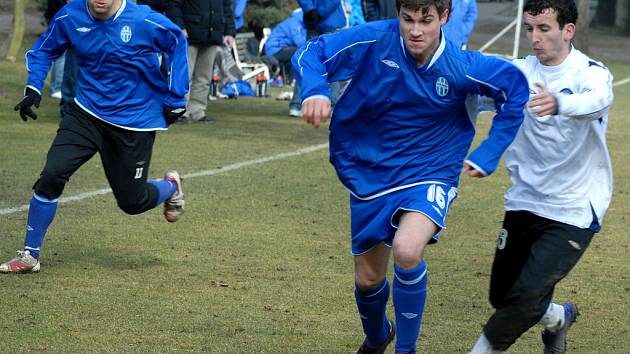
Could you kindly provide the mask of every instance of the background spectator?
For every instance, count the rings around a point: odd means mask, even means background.
[[[50,74],[50,80],[49,89],[50,97],[58,99],[62,98],[61,88],[64,71],[65,55],[63,55],[53,62]],[[58,11],[66,4],[66,0],[48,0],[46,9],[44,15],[47,25],[49,25]]]
[[[397,12],[395,6],[395,0],[362,0],[363,15],[366,21],[375,21],[379,20],[397,18]]]
[[[291,63],[291,58],[295,51],[306,42],[306,31],[303,20],[303,10],[297,9],[292,12],[291,16],[274,27],[264,46],[264,54],[263,61],[273,69],[278,68],[284,72],[284,78],[287,83],[293,82],[293,71]]]
[[[341,0],[333,0],[316,2],[312,0],[297,0],[303,11],[303,19],[304,25],[307,31],[307,40],[322,34],[335,32],[348,27],[348,23]],[[301,106],[301,98],[299,85],[295,85],[293,95],[289,105],[289,115],[292,117],[302,117]],[[339,92],[339,83],[332,83],[331,88],[332,103],[336,102]]]
[[[349,26],[353,26],[365,23],[365,19],[362,7],[361,0],[343,0],[346,12],[348,18]]]
[[[476,0],[452,0],[452,8],[450,13],[448,22],[442,27],[442,29],[447,39],[452,41],[462,48],[466,48],[469,36],[473,29],[477,18],[477,9]]]
[[[188,63],[190,79],[190,89],[187,99],[187,113],[178,123],[202,122],[211,123],[215,121],[213,117],[207,117],[205,112],[208,102],[209,86],[213,73],[213,66],[217,52],[224,43],[229,47],[233,45],[235,29],[232,0],[168,0],[166,11],[168,17],[183,29],[184,33],[188,40]]]

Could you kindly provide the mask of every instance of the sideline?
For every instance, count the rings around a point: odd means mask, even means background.
[[[183,175],[182,178],[185,179],[215,175],[247,167],[249,166],[263,164],[269,162],[306,154],[324,149],[328,147],[328,143],[310,146],[293,151],[278,154],[257,159],[239,162],[221,167],[213,169],[201,171]],[[86,199],[101,195],[107,194],[113,191],[109,188],[83,193],[77,195],[59,198],[59,204],[64,204],[70,202]],[[23,205],[21,206],[12,208],[0,209],[0,215],[6,215],[18,212],[26,211],[29,209],[29,205]]]
[[[626,78],[622,80],[615,82],[614,82],[612,86],[614,87],[625,84],[630,83],[630,77]]]

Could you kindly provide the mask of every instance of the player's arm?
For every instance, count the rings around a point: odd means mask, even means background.
[[[476,61],[471,67],[471,71],[467,76],[473,92],[494,99],[496,112],[488,136],[469,156],[465,163],[486,177],[495,171],[501,156],[514,139],[524,118],[524,108],[529,98],[528,82],[521,70],[508,61],[494,57],[487,57],[479,54]]]
[[[52,63],[64,53],[69,44],[69,40],[63,26],[63,21],[69,21],[65,7],[59,11],[51,22],[45,33],[38,38],[29,51],[25,52],[25,61],[28,74],[27,86],[41,95],[43,88],[45,84],[45,80]]]
[[[599,63],[591,62],[591,64],[584,72],[580,87],[580,91],[575,93],[567,93],[561,92],[554,95],[557,101],[557,114],[577,119],[592,120],[599,119],[611,105],[613,101],[613,95],[612,84],[613,78],[609,71]]]
[[[370,52],[370,48],[377,42],[373,30],[365,25],[360,25],[337,33],[319,36],[313,40],[307,41],[304,46],[297,50],[292,58],[292,62],[297,83],[300,87],[303,101],[303,114],[306,121],[316,126],[328,119],[330,111],[330,92],[327,83],[338,81],[347,80],[355,76],[363,66],[362,62]]]
[[[35,43],[30,50],[25,53],[25,61],[28,74],[27,84],[24,90],[24,96],[13,109],[19,112],[20,116],[23,121],[27,121],[28,118],[37,119],[37,114],[33,112],[32,106],[39,108],[45,79],[53,61],[60,57],[65,51],[69,41],[63,29],[61,21],[67,18],[66,11],[63,7],[53,19],[47,30]]]
[[[187,50],[188,44],[183,32],[177,25],[158,13],[151,12],[147,19],[150,25],[155,26],[155,37],[153,42],[156,47],[156,52],[160,52],[164,53],[163,59],[167,68],[167,77],[168,91],[164,97],[164,112],[165,118],[168,124],[172,124],[180,116],[184,114],[186,105],[185,96],[189,88],[189,83]]]

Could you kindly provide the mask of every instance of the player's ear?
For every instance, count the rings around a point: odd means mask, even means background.
[[[450,16],[450,11],[447,7],[442,13],[439,17],[441,24],[444,25],[448,20]]]
[[[569,42],[575,37],[576,29],[576,25],[572,23],[567,23],[562,30],[563,38],[564,40]]]

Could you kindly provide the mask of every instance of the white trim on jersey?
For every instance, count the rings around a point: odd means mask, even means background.
[[[448,185],[442,182],[436,181],[422,181],[424,182],[419,182],[400,186],[386,190],[370,196],[365,197],[361,197],[352,192],[350,189],[346,188],[354,197],[360,200],[365,201],[372,200],[387,194],[401,190],[406,189],[420,185],[427,184],[433,184]]]
[[[88,109],[80,103],[76,97],[75,96],[74,101],[82,110],[83,110],[95,118],[108,124],[122,129],[134,131],[149,131],[164,130],[168,130],[168,128],[149,128],[145,129],[141,128],[133,128],[116,124],[113,123],[104,119],[103,119]]]

